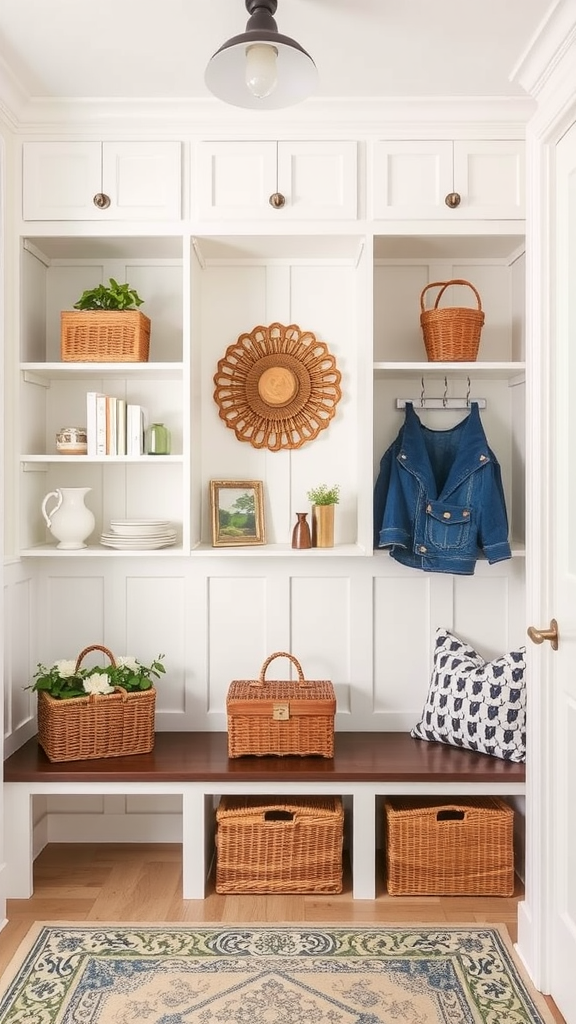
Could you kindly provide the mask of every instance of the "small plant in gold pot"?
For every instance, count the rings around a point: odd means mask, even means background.
[[[334,506],[339,503],[339,485],[335,485],[329,488],[325,483],[309,490],[307,496],[312,505],[312,547],[326,548],[334,546]]]

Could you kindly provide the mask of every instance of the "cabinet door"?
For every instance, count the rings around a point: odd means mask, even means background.
[[[205,141],[198,145],[196,168],[196,210],[201,219],[265,220],[280,223],[287,220],[312,219],[326,220],[353,218],[357,216],[356,142],[213,142]],[[278,192],[282,197],[281,206],[273,206],[269,199]]]
[[[486,219],[523,219],[525,215],[525,195],[524,142],[519,140],[506,141],[454,141],[454,190],[462,197],[458,208],[446,211],[461,218],[472,217]]]
[[[524,143],[518,140],[506,141],[467,141],[376,142],[373,149],[371,190],[372,200],[372,216],[377,219],[440,219],[452,222],[470,219],[524,219]],[[446,197],[457,192],[457,206],[447,206]]]
[[[23,143],[23,216],[25,220],[88,220],[99,221],[136,220],[169,220],[181,217],[181,144],[177,141],[162,142],[70,142],[35,142]],[[103,193],[110,201],[104,209],[95,204],[95,197]]]
[[[376,219],[422,219],[444,217],[449,211],[445,204],[445,196],[452,191],[452,143],[448,141],[388,141],[375,143],[373,148],[371,193],[372,197],[372,216]]]
[[[278,191],[285,199],[284,206],[274,211],[283,219],[295,220],[305,218],[324,220],[354,219],[357,215],[357,148],[355,142],[341,141],[308,142],[282,142],[278,144]]]
[[[222,142],[202,141],[197,146],[195,201],[198,216],[202,219],[272,219],[275,212],[269,202],[269,197],[277,190],[276,167],[276,144],[272,142]]]
[[[28,220],[80,220],[101,218],[103,213],[93,203],[93,196],[101,191],[101,144],[97,142],[28,142],[23,144],[23,219]]]
[[[102,149],[102,191],[110,197],[110,206],[104,213],[112,220],[173,220],[181,218],[181,143],[177,141],[151,142],[124,142],[104,143]]]

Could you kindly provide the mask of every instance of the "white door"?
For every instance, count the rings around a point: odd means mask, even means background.
[[[181,216],[181,142],[174,140],[155,141],[105,142],[102,146],[102,190],[111,200],[110,205],[105,212],[107,220],[178,220]]]
[[[555,231],[557,238],[556,257],[551,268],[551,280],[555,282],[555,293],[552,297],[552,348],[550,421],[551,425],[551,485],[549,489],[551,594],[550,615],[558,621],[558,651],[545,644],[542,656],[546,661],[552,731],[549,741],[551,778],[548,790],[552,797],[548,817],[550,844],[549,972],[551,994],[569,1024],[576,1024],[576,985],[574,976],[576,961],[576,124],[557,146]]]
[[[88,220],[105,222],[116,220],[172,220],[181,217],[181,142],[165,140],[158,142],[28,142],[23,144],[23,216],[25,220]],[[101,207],[95,197],[102,193],[109,204]]]
[[[101,191],[101,144],[97,142],[26,142],[23,146],[23,219],[28,220],[52,220],[59,221],[97,219],[102,215],[93,202],[93,196]]]
[[[475,141],[454,141],[454,190],[461,195],[461,202],[453,212],[459,220],[469,217],[491,219],[523,219],[525,215],[525,144],[523,140],[503,140]]]
[[[451,141],[378,141],[373,145],[371,173],[372,215],[375,219],[419,219],[436,218],[449,219],[449,210],[445,202],[446,194],[453,192],[453,146]]]
[[[309,141],[303,142],[278,142],[278,191],[285,197],[285,204],[281,211],[284,220],[303,219],[335,220],[354,219],[357,215],[357,143],[350,141]]]
[[[231,142],[205,141],[198,144],[195,177],[197,214],[200,219],[268,220],[280,226],[287,221],[303,219],[334,220],[354,219],[357,215],[357,143],[350,141],[309,141],[304,142],[236,141]],[[280,200],[271,203],[271,198],[278,195]]]
[[[439,219],[452,223],[469,219],[523,219],[525,215],[525,145],[523,140],[477,140],[441,141],[380,141],[373,144],[371,174],[372,214],[375,219]],[[449,195],[455,195],[454,202],[446,202]]]
[[[200,219],[221,220],[255,219],[273,220],[276,212],[269,202],[271,195],[277,191],[277,151],[275,142],[239,141],[226,142],[216,141],[202,141],[197,145],[195,177],[196,214]]]

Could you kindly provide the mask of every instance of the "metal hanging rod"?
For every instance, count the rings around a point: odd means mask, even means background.
[[[465,397],[448,397],[448,381],[445,375],[444,380],[444,394],[440,397],[431,397],[426,395],[424,377],[421,378],[421,389],[419,398],[396,398],[396,407],[400,409],[405,408],[406,403],[411,403],[415,408],[426,409],[449,409],[453,410],[470,409],[472,402],[476,403],[480,409],[486,408],[487,402],[485,398],[471,398],[471,381],[469,376],[467,380],[467,392]]]

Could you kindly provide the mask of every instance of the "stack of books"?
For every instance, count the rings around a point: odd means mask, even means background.
[[[140,405],[128,403],[123,399],[97,392],[87,392],[87,456],[117,455],[138,456],[144,454],[144,411]]]

